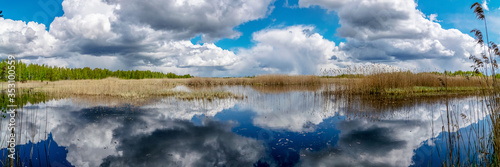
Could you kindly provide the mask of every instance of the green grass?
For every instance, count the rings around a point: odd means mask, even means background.
[[[340,74],[342,75],[330,76],[321,76],[321,78],[360,78],[365,77],[365,75],[359,74]]]
[[[448,93],[455,94],[466,93],[464,94],[473,93],[477,93],[477,92],[485,89],[486,88],[478,87],[447,87],[449,88],[441,87],[435,87],[419,86],[415,86],[411,88],[391,88],[384,90],[382,94],[393,95],[409,95],[407,94],[416,95],[442,95]]]

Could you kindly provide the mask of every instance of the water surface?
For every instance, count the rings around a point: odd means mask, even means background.
[[[486,124],[486,115],[482,110],[481,98],[475,97],[439,97],[399,100],[394,102],[375,99],[329,95],[323,92],[321,88],[307,89],[292,89],[278,90],[237,86],[220,88],[239,94],[244,94],[246,98],[240,99],[193,100],[189,101],[167,98],[150,99],[147,103],[115,105],[108,101],[98,100],[91,103],[77,98],[51,100],[45,103],[29,104],[19,110],[16,124],[17,148],[16,163],[20,166],[214,166],[441,166],[453,146],[447,143],[449,137],[461,132],[468,138],[457,143],[462,147],[456,149],[453,154],[464,159],[481,158],[482,154],[456,150],[473,150],[466,142],[476,142],[477,136],[487,132],[469,133]],[[7,164],[6,136],[11,133],[6,129],[7,119],[3,118],[0,129],[2,137],[2,163]]]

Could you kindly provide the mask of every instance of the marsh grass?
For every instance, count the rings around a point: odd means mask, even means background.
[[[276,93],[290,91],[314,91],[318,90],[322,87],[327,87],[327,91],[331,93],[342,94],[375,95],[382,95],[401,96],[410,95],[414,96],[423,95],[441,94],[446,91],[454,93],[477,93],[478,91],[489,87],[478,77],[447,76],[428,73],[396,72],[389,73],[373,73],[369,75],[358,75],[352,78],[331,78],[308,75],[291,76],[285,75],[263,75],[252,78],[203,78],[199,77],[187,79],[156,79],[126,80],[114,78],[109,78],[98,80],[70,80],[50,82],[44,82],[30,81],[26,83],[18,83],[18,88],[31,92],[43,92],[55,95],[59,95],[70,96],[74,95],[89,96],[109,96],[125,98],[145,98],[159,96],[171,96],[178,97],[182,99],[189,99],[204,98],[208,99],[223,98],[241,98],[245,95],[234,95],[229,92],[210,88],[210,87],[240,85],[252,86],[256,90],[266,93]],[[185,85],[194,90],[189,92],[173,90],[172,88],[181,85]],[[4,88],[6,88],[6,83],[2,83]],[[389,71],[387,70],[377,70],[380,71]],[[334,89],[330,89],[333,85]]]
[[[55,96],[64,96],[68,97],[75,96],[106,96],[123,98],[128,99],[134,99],[147,98],[161,96],[171,96],[186,100],[193,99],[200,99],[229,98],[242,98],[242,95],[237,95],[221,90],[196,90],[187,92],[183,91],[178,91],[171,89],[178,85],[182,85],[186,83],[186,79],[154,79],[132,80],[125,80],[114,78],[107,78],[100,80],[73,80],[49,82],[30,82],[17,84],[18,88],[25,92],[32,93],[32,92],[39,93],[44,93]]]
[[[322,86],[320,85],[300,86],[302,85],[290,85],[288,86],[251,86],[253,89],[261,93],[273,94],[277,94],[287,92],[316,92],[321,90]]]
[[[244,95],[236,95],[218,88],[228,85],[247,85],[262,93],[279,93],[293,91],[322,91],[317,94],[325,93],[334,96],[338,99],[345,98],[348,106],[354,106],[349,110],[355,112],[355,116],[370,116],[375,111],[390,109],[398,109],[413,104],[442,100],[449,101],[448,97],[457,97],[462,95],[475,94],[479,92],[492,92],[491,85],[484,83],[485,78],[475,77],[449,76],[427,73],[397,72],[374,73],[367,75],[359,75],[355,77],[337,78],[321,78],[317,76],[294,76],[278,75],[258,76],[254,78],[207,78],[123,80],[115,78],[109,78],[101,80],[60,81],[52,82],[30,82],[17,84],[22,93],[31,94],[44,93],[50,97],[65,98],[69,97],[83,103],[102,103],[113,104],[133,101],[137,103],[133,105],[144,105],[158,97],[168,96],[184,100],[231,98],[244,98]],[[462,133],[457,131],[454,135],[450,135],[445,138],[451,140],[449,147],[454,149],[441,151],[452,153],[442,161],[444,166],[467,166],[479,161],[488,162],[484,160],[473,159],[467,160],[457,158],[460,154],[475,155],[482,155],[491,154],[488,136],[483,133],[488,126],[476,126],[470,132]],[[453,129],[461,116],[451,109],[445,121],[450,125],[447,129]],[[191,91],[177,91],[172,89],[180,85],[186,85]],[[475,145],[471,149],[461,152],[456,152],[465,146],[463,145]],[[474,110],[473,112],[479,112],[483,110]],[[328,97],[326,101],[332,101]],[[490,140],[498,140],[496,137]],[[500,119],[496,117],[491,119]]]
[[[341,96],[345,98],[361,99],[359,105],[348,105],[358,107],[351,110],[363,115],[362,111],[377,111],[372,108],[382,107],[384,108],[413,101],[410,99],[426,98],[438,98],[446,108],[446,115],[440,119],[443,125],[440,131],[442,140],[446,143],[446,147],[435,147],[441,161],[437,163],[443,166],[499,166],[500,134],[500,118],[499,114],[500,104],[500,87],[496,78],[490,76],[495,76],[496,61],[492,61],[483,54],[483,60],[474,57],[475,64],[474,69],[477,74],[485,73],[487,75],[452,76],[447,74],[431,73],[418,73],[381,66],[370,66],[377,69],[370,70],[367,66],[361,68],[353,67],[346,69],[330,72],[335,73],[334,77],[323,77],[327,78],[342,78],[327,93]],[[472,101],[468,108],[458,108],[451,99],[463,95],[474,95],[477,99]],[[483,118],[487,119],[464,127],[459,126],[468,120],[482,120]]]
[[[199,77],[188,79],[184,84],[191,87],[199,87],[233,85],[251,85],[254,89],[266,92],[274,92],[298,90],[316,90],[323,85],[334,85],[335,88],[327,90],[332,93],[343,94],[376,95],[409,95],[413,96],[424,95],[442,95],[446,91],[457,94],[467,93],[465,94],[477,93],[481,90],[486,89],[490,89],[491,85],[484,82],[483,78],[474,76],[456,76],[440,75],[433,73],[415,73],[408,71],[395,70],[393,67],[372,65],[374,66],[352,67],[354,71],[341,70],[347,74],[336,73],[339,75],[333,76],[324,75],[320,77],[308,75],[291,76],[287,75],[263,75],[252,78],[203,78]],[[363,72],[367,72],[367,74],[360,74]]]
[[[465,143],[476,147],[478,149],[471,151],[479,152],[481,156],[477,158],[485,164],[480,166],[500,166],[500,104],[500,88],[496,77],[483,77],[483,82],[487,84],[482,85],[482,87],[486,88],[481,91],[481,99],[477,99],[482,103],[480,110],[475,113],[483,113],[488,115],[488,119],[486,125],[474,127],[468,133],[475,134],[476,137],[464,136],[456,133],[456,137],[449,134],[448,139],[448,145],[452,146],[452,149],[460,150],[460,144],[455,144],[464,141],[473,139],[474,143]],[[496,59],[500,56],[500,50],[494,42],[489,40],[488,33],[488,28],[485,14],[481,4],[479,2],[475,2],[470,8],[472,9],[477,19],[484,22],[484,36],[480,30],[476,29],[471,30],[471,32],[474,36],[477,44],[483,49],[481,55],[470,55],[469,59],[473,61],[472,67],[476,73],[484,73],[488,76],[497,76],[496,69],[498,69],[498,64]],[[453,154],[451,149],[445,165],[462,166],[463,162],[470,164],[470,159],[462,160],[457,156]],[[448,111],[450,107],[447,103],[447,112],[452,113],[447,117],[448,127],[453,126],[453,120],[457,119],[453,117],[452,110]]]
[[[191,87],[206,87],[213,86],[232,85],[251,85],[252,83],[252,78],[210,78],[198,77],[197,77],[189,79],[185,84]]]
[[[480,77],[473,77],[451,76],[440,75],[429,73],[396,72],[390,73],[377,73],[358,78],[347,78],[340,81],[335,88],[331,90],[334,93],[368,95],[422,95],[443,94],[447,91],[453,93],[479,93],[478,91],[489,88],[487,87]]]
[[[320,77],[312,75],[299,75],[295,76],[274,74],[272,75],[260,75],[253,78],[206,78],[198,77],[187,80],[186,85],[191,86],[209,86],[232,85],[245,85],[266,86],[277,86],[300,85],[304,86],[311,85],[318,85],[322,83]]]
[[[109,106],[107,107],[124,106],[128,105],[133,106],[142,106],[147,105],[154,104],[160,101],[162,99],[158,97],[138,98],[125,98],[114,96],[101,96],[81,95],[71,95],[71,96],[64,98],[59,98],[62,99],[70,98],[73,104],[86,107],[91,106]],[[58,97],[58,95],[54,94],[52,94],[47,96],[51,97]]]
[[[316,85],[321,84],[321,80],[318,76],[310,75],[291,76],[285,75],[260,75],[262,76],[258,76],[253,79],[253,85],[277,86],[294,85],[300,85],[304,86],[311,85]]]

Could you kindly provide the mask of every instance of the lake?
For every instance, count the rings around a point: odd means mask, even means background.
[[[487,142],[489,119],[481,97],[471,96],[460,96],[413,98],[394,100],[383,100],[374,98],[328,94],[324,88],[268,88],[244,86],[233,86],[216,88],[244,95],[244,99],[182,100],[171,97],[149,99],[129,104],[104,98],[90,97],[79,97],[59,98],[39,103],[29,103],[19,110],[16,119],[16,165],[21,166],[220,166],[420,166],[441,166],[445,163],[481,163],[487,153],[477,151],[476,144]],[[2,166],[8,164],[7,138],[11,133],[7,129],[8,117],[2,119],[1,128]],[[185,87],[176,87],[180,91],[190,91]]]

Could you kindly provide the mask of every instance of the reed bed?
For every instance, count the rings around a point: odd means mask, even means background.
[[[283,75],[262,75],[254,78],[253,83],[255,85],[267,85],[274,86],[295,85],[299,85],[303,86],[312,85],[316,85],[321,84],[321,80],[318,76],[308,75],[293,76]]]
[[[124,98],[117,96],[102,96],[80,95],[73,95],[68,98],[71,98],[72,103],[81,106],[105,106],[109,107],[118,106],[124,106],[128,105],[137,106],[142,106],[147,105],[154,104],[160,101],[162,99],[158,97],[138,98]],[[55,94],[48,94],[49,97],[56,97],[59,95]],[[65,98],[60,98],[63,99]]]
[[[274,86],[300,85],[304,86],[311,85],[318,85],[322,83],[320,77],[312,75],[296,75],[298,76],[280,75],[276,74],[274,75],[263,75],[257,76],[253,78],[204,78],[198,77],[190,79],[187,81],[186,85],[191,86],[209,86],[232,85],[253,85]]]
[[[447,72],[443,74],[436,72],[426,72],[414,73],[415,69],[404,69],[393,66],[381,64],[364,64],[366,65],[350,66],[339,69],[325,69],[321,71],[323,82],[332,83],[336,86],[328,91],[328,93],[343,94],[370,95],[392,95],[415,96],[442,95],[447,92],[457,94],[478,93],[482,90],[488,89],[492,89],[492,85],[489,81],[493,77],[487,77],[473,73],[469,72],[462,72],[457,75]]]
[[[333,90],[334,93],[347,94],[374,95],[408,95],[420,93],[430,93],[443,92],[447,91],[451,93],[476,92],[492,85],[487,85],[481,77],[474,77],[452,76],[440,75],[429,73],[396,72],[391,73],[377,73],[358,78],[347,78],[343,80]]]
[[[433,94],[447,91],[453,93],[468,93],[475,92],[490,87],[481,77],[468,77],[439,75],[431,73],[391,72],[389,73],[375,73],[368,75],[360,75],[355,78],[328,78],[310,75],[291,76],[285,75],[263,75],[252,78],[203,78],[199,77],[187,79],[156,79],[126,80],[114,78],[109,78],[98,80],[70,80],[50,82],[40,82],[32,81],[25,83],[17,83],[18,88],[24,89],[28,91],[43,92],[52,94],[69,95],[102,96],[113,96],[127,98],[143,98],[153,96],[175,96],[186,99],[201,98],[213,98],[236,97],[238,96],[219,90],[211,89],[210,87],[224,86],[229,85],[248,85],[259,91],[276,93],[284,91],[303,90],[317,90],[323,86],[334,89],[326,89],[327,93],[344,94],[373,95],[396,95],[419,94]],[[190,87],[193,91],[187,92],[172,90],[175,86],[184,85]],[[6,83],[3,83],[3,88],[6,88]],[[210,89],[198,89],[208,87]]]
[[[144,98],[159,96],[171,96],[183,99],[196,99],[201,98],[206,99],[223,98],[227,98],[231,97],[236,98],[241,98],[242,96],[219,90],[205,89],[186,92],[187,91],[178,91],[171,89],[178,85],[182,85],[186,83],[186,79],[154,79],[132,80],[126,80],[114,78],[107,78],[100,80],[72,80],[49,82],[30,82],[17,84],[17,87],[24,91],[29,93],[36,92],[41,92],[53,95],[66,96],[108,96],[133,99]]]
[[[190,78],[185,84],[192,87],[205,87],[214,86],[233,85],[250,85],[252,84],[251,80],[253,79],[249,78],[208,78],[200,77],[196,77],[194,78]]]
[[[320,85],[303,86],[297,85],[290,85],[288,86],[251,86],[252,88],[253,89],[261,93],[272,94],[277,94],[287,92],[303,92],[307,91],[312,92],[316,92],[321,90],[322,86]]]

